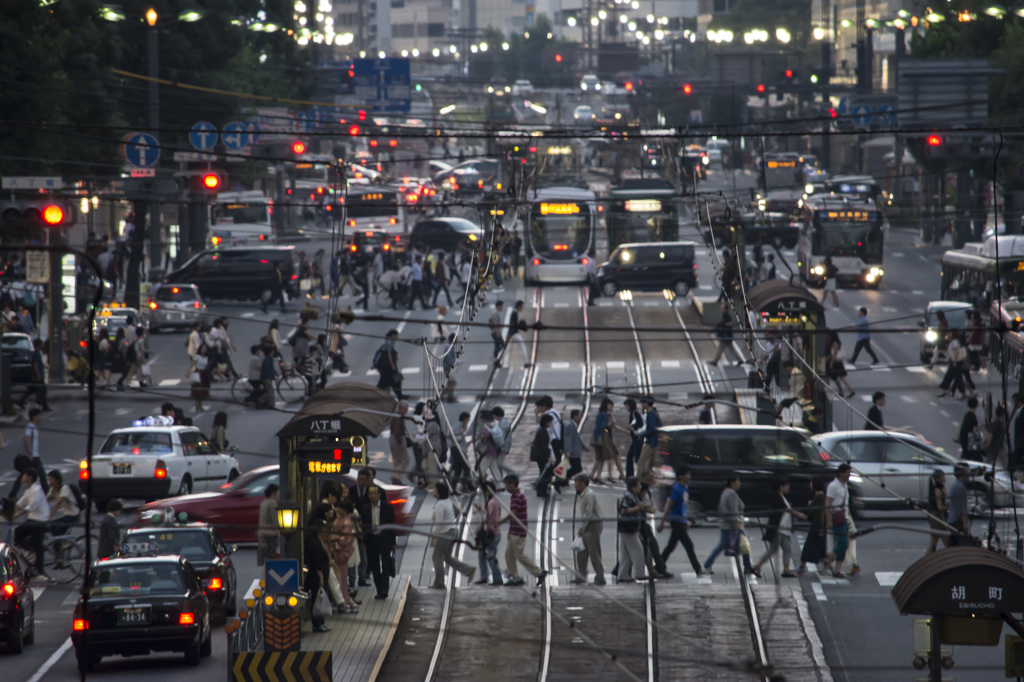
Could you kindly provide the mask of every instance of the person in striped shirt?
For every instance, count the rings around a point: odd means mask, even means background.
[[[505,556],[508,573],[508,579],[504,584],[517,586],[525,584],[518,570],[518,563],[522,564],[536,579],[537,586],[541,586],[550,572],[541,569],[535,562],[525,556],[525,545],[527,533],[528,515],[528,506],[526,498],[519,486],[519,477],[514,474],[509,474],[504,477],[505,490],[512,496],[509,505],[510,513],[501,522],[509,521],[509,526]]]

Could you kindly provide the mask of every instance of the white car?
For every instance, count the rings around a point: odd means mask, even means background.
[[[592,108],[588,105],[581,105],[574,108],[573,116],[575,121],[586,122],[592,122],[596,117]]]
[[[92,459],[91,468],[85,459],[80,462],[81,486],[91,486],[91,493],[98,508],[103,510],[108,500],[115,498],[139,499],[148,501],[195,492],[211,491],[240,475],[240,466],[233,456],[220,453],[197,427],[175,426],[169,417],[150,417],[136,422],[130,427],[112,431]]]
[[[580,87],[583,92],[601,92],[601,83],[598,77],[593,74],[585,74],[580,81]]]

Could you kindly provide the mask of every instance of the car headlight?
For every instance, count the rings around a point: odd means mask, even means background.
[[[469,234],[468,237],[470,241],[475,241],[478,239],[477,235],[473,234]]]
[[[820,276],[823,275],[825,271],[823,266],[819,265],[812,268],[812,273],[813,273]]]
[[[868,273],[877,277],[881,277],[884,274],[882,269],[877,267],[871,267]]]
[[[928,329],[925,333],[924,337],[925,337],[926,342],[931,343],[935,343],[938,339],[938,333],[933,329]]]
[[[876,277],[875,273],[871,273],[869,272],[865,277],[865,278],[868,283],[872,283],[875,281]]]
[[[708,165],[710,162],[710,160],[708,156],[704,156],[703,158],[702,156],[702,162],[704,165]]]

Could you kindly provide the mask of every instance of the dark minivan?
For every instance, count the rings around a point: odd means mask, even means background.
[[[659,429],[661,466],[657,476],[668,486],[674,481],[674,470],[684,464],[691,468],[692,478],[689,488],[689,515],[695,518],[705,512],[715,513],[726,477],[736,475],[740,477],[741,487],[739,493],[748,516],[767,516],[774,480],[787,477],[791,482],[790,503],[799,508],[810,496],[810,482],[814,479],[829,480],[835,475],[828,463],[829,458],[805,432],[788,427],[729,425],[670,426]]]
[[[638,243],[622,244],[614,250],[607,261],[598,267],[597,275],[602,295],[611,296],[621,290],[654,291],[671,290],[678,296],[684,296],[698,284],[695,256],[696,243],[688,241],[672,242]]]
[[[265,292],[269,291],[275,263],[279,265],[285,290],[292,299],[299,295],[299,281],[296,271],[294,246],[255,246],[211,249],[198,253],[165,277],[165,283],[187,283],[197,285],[204,299],[227,299],[258,300]]]

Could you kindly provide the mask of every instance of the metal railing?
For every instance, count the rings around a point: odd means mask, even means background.
[[[265,607],[262,597],[265,584],[263,580],[254,581],[243,599],[244,607],[238,611],[237,617],[226,624],[228,654],[227,659],[227,681],[232,682],[232,671],[235,653],[254,652],[263,640],[264,611]]]

